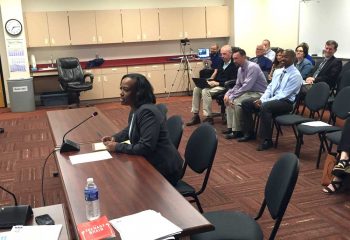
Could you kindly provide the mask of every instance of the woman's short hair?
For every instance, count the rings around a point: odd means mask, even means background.
[[[299,44],[295,49],[296,52],[298,48],[301,47],[303,49],[304,59],[308,54],[308,47],[304,44]]]
[[[153,92],[153,88],[149,81],[148,81],[146,77],[141,74],[135,73],[129,73],[131,74],[127,74],[122,77],[122,80],[126,78],[130,78],[134,80],[135,80],[135,85],[133,90],[135,93],[135,99],[134,103],[136,108],[137,108],[144,104],[151,103],[155,104],[156,100],[155,96]]]

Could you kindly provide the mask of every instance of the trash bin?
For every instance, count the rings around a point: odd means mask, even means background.
[[[14,79],[9,79],[8,81],[8,85],[11,111],[14,112],[25,112],[34,111],[35,109],[34,89],[33,88],[33,79],[31,76],[30,78]]]

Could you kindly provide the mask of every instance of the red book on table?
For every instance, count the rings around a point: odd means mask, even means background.
[[[79,234],[80,239],[83,240],[98,240],[107,238],[112,240],[114,236],[115,238],[115,233],[113,229],[106,216],[103,216],[95,220],[78,224],[77,227]]]

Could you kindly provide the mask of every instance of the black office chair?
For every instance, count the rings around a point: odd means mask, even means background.
[[[277,134],[275,140],[275,148],[277,147],[278,143],[280,130],[281,126],[292,126],[293,131],[296,138],[297,136],[296,126],[301,123],[311,121],[318,120],[322,120],[322,119],[328,99],[330,89],[328,84],[324,82],[319,82],[314,85],[307,93],[305,97],[305,107],[309,109],[309,116],[305,117],[301,115],[295,114],[287,114],[275,117],[275,121],[277,128]],[[317,120],[316,117],[317,114]]]
[[[174,115],[167,119],[166,124],[169,133],[169,137],[174,146],[178,149],[182,136],[183,132],[184,124],[180,115]]]
[[[167,115],[168,109],[166,105],[167,104],[159,103],[161,104],[156,104],[156,105],[158,109],[165,117],[166,119],[167,117]]]
[[[58,78],[61,88],[68,93],[75,95],[75,101],[78,108],[80,105],[80,92],[85,91],[91,90],[93,87],[93,82],[94,76],[90,73],[84,73],[80,65],[78,58],[72,57],[65,58],[59,58],[56,60],[58,73]],[[91,81],[85,81],[88,76]]]
[[[195,173],[202,174],[205,170],[205,174],[202,185],[198,191],[193,187],[182,179],[179,181],[175,187],[184,197],[188,197],[192,198],[189,202],[196,202],[198,209],[202,214],[203,210],[197,196],[204,192],[205,188],[206,188],[209,177],[215,156],[217,148],[218,141],[215,129],[211,125],[204,123],[197,128],[191,135],[187,143],[185,151],[185,160],[181,179],[184,175],[188,165]]]
[[[260,240],[264,239],[262,230],[257,221],[263,214],[266,207],[275,223],[269,238],[270,240],[274,239],[276,235],[281,222],[295,187],[299,172],[299,160],[293,153],[284,153],[274,165],[271,171],[266,184],[263,201],[257,217],[253,218],[245,213],[238,211],[228,212],[230,211],[220,211],[204,213],[204,217],[215,226],[215,230],[210,232],[192,235],[190,239],[193,240],[218,240],[229,239]]]
[[[214,118],[215,117],[220,116],[224,122],[225,120],[226,122],[226,106],[224,102],[224,97],[227,91],[231,88],[233,88],[236,82],[236,80],[229,80],[225,82],[225,90],[221,92],[219,92],[212,96],[212,99],[216,100],[216,101],[220,107],[220,113],[214,113],[212,114]]]
[[[298,157],[300,154],[301,148],[303,141],[303,135],[311,135],[318,134],[319,140],[320,140],[320,144],[317,161],[316,168],[319,168],[320,159],[321,157],[322,151],[329,148],[325,145],[325,137],[327,133],[333,132],[341,130],[341,128],[335,125],[337,117],[338,118],[345,120],[349,115],[350,109],[350,86],[343,88],[336,96],[332,108],[330,115],[330,118],[332,121],[330,126],[310,126],[303,124],[299,124],[297,127],[298,136],[295,151],[295,153]]]

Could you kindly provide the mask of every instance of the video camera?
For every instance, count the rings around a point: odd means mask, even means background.
[[[185,39],[181,39],[180,42],[182,45],[186,45],[189,44],[190,40],[187,38],[183,38]]]

